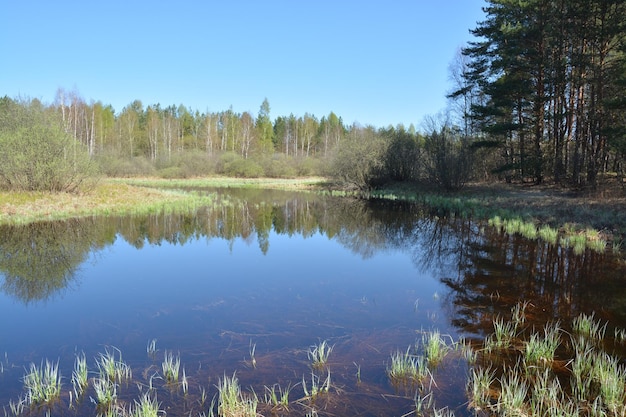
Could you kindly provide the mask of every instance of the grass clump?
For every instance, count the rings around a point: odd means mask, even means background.
[[[237,377],[234,373],[232,377],[224,376],[224,378],[219,380],[218,387],[219,398],[218,399],[218,415],[222,417],[256,417],[256,412],[258,404],[258,399],[255,394],[249,395],[244,395],[241,390]]]
[[[157,400],[156,396],[152,396],[147,393],[141,397],[139,401],[135,400],[134,405],[130,407],[128,413],[123,413],[129,417],[157,417],[166,414],[164,410],[161,410],[159,402]]]
[[[311,375],[311,384],[308,388],[303,375],[302,385],[305,397],[306,397],[313,401],[320,395],[329,392],[331,384],[331,373],[328,369],[326,378],[322,381],[320,377],[312,372]]]
[[[88,385],[88,369],[85,354],[81,352],[81,354],[76,355],[75,359],[74,368],[72,375],[71,381],[73,388],[73,392],[78,399],[84,392]]]
[[[423,336],[422,341],[427,359],[430,366],[435,366],[439,364],[443,359],[451,348],[446,344],[446,342],[438,330],[429,333],[425,333]]]
[[[330,355],[335,345],[329,345],[326,340],[324,340],[316,345],[312,345],[308,350],[307,355],[311,361],[313,369],[322,369],[327,363]]]
[[[561,331],[558,322],[551,325],[549,324],[544,327],[543,335],[536,333],[532,333],[529,340],[525,343],[524,356],[526,365],[536,366],[539,365],[550,365],[554,360],[556,351],[560,344],[560,335]]]
[[[114,347],[111,351],[107,348],[104,353],[100,353],[96,360],[96,363],[99,370],[100,378],[119,383],[130,380],[132,377],[132,370],[127,364],[123,362],[121,351]],[[117,358],[115,352],[117,352]]]
[[[111,407],[116,402],[117,398],[117,384],[113,381],[112,381],[107,377],[98,377],[93,379],[93,385],[95,397],[95,401],[99,409],[107,409]]]
[[[275,384],[271,387],[265,386],[265,402],[273,408],[273,412],[279,409],[288,412],[289,410],[289,395],[292,388],[289,384],[285,389],[281,388],[279,384]]]
[[[166,350],[164,356],[164,361],[162,362],[162,366],[163,376],[168,383],[177,382],[179,378],[180,368],[180,356],[178,355],[174,357],[173,353]]]
[[[391,363],[387,370],[387,374],[392,382],[397,385],[401,385],[412,384],[420,382],[430,375],[427,359],[423,356],[417,356],[410,353],[410,346],[406,352],[397,351],[391,355]]]
[[[47,360],[38,367],[33,363],[30,364],[30,370],[24,376],[23,381],[26,392],[26,399],[28,404],[44,404],[52,402],[59,398],[61,391],[61,376],[58,369],[58,361],[56,364]]]

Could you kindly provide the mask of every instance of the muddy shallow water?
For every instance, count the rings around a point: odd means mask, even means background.
[[[450,407],[458,415],[469,414],[465,389],[468,366],[459,351],[452,350],[433,372],[427,387],[397,387],[386,376],[391,354],[412,347],[418,351],[423,334],[437,329],[452,343],[462,337],[478,340],[493,329],[492,318],[508,314],[517,301],[529,301],[528,325],[539,325],[558,318],[566,327],[577,314],[593,312],[612,326],[626,326],[626,270],[621,259],[589,252],[577,256],[566,249],[507,235],[467,219],[433,215],[421,207],[396,202],[362,201],[274,191],[214,190],[215,204],[192,213],[116,218],[95,218],[0,228],[0,362],[0,404],[10,413],[8,404],[24,395],[22,379],[30,363],[40,364],[44,360],[58,361],[63,383],[59,401],[25,412],[30,415],[98,415],[92,386],[78,401],[70,393],[75,354],[85,352],[92,378],[98,374],[95,358],[102,352],[115,350],[132,369],[132,379],[118,386],[118,404],[128,406],[150,387],[170,417],[207,414],[219,380],[235,373],[244,391],[258,394],[260,414],[271,415],[273,409],[262,402],[267,386],[292,387],[288,409],[274,409],[275,414],[301,416],[316,410],[319,415],[403,415],[415,410],[415,394],[428,388],[438,407]],[[328,391],[313,401],[305,395],[303,384],[327,377],[327,371],[312,370],[307,350],[324,339],[333,347],[328,364],[332,381]],[[166,384],[161,366],[166,351],[179,355],[189,384],[185,394],[182,384]],[[157,353],[149,356],[146,345],[155,338]]]

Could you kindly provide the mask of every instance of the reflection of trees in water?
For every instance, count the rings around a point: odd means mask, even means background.
[[[527,313],[530,324],[541,324],[557,318],[567,327],[572,319],[582,312],[589,313],[594,311],[605,319],[623,323],[626,318],[626,289],[622,283],[626,273],[623,263],[610,254],[599,254],[589,250],[580,256],[567,249],[500,233],[489,228],[484,235],[463,241],[469,263],[459,263],[459,275],[455,278],[446,278],[442,280],[451,290],[449,298],[453,324],[466,332],[483,335],[492,331],[492,321],[496,316],[510,317],[510,309],[518,302],[530,302]]]
[[[536,306],[530,310],[543,319],[572,317],[583,311],[604,309],[606,315],[613,314],[626,319],[626,290],[620,282],[626,271],[610,256],[589,252],[577,257],[567,250],[494,232],[490,227],[483,232],[480,225],[466,219],[432,213],[416,204],[326,197],[311,193],[296,193],[268,190],[230,190],[216,194],[214,204],[191,213],[87,219],[0,228],[0,270],[4,276],[3,290],[25,301],[45,299],[68,284],[91,250],[110,244],[119,236],[138,248],[146,244],[184,244],[190,240],[218,238],[233,242],[237,239],[257,243],[264,254],[270,249],[270,233],[309,236],[319,233],[336,240],[354,252],[366,258],[384,250],[398,250],[408,253],[417,267],[430,271],[450,288],[446,305],[454,325],[470,333],[489,331],[494,315],[508,315],[511,307],[519,300],[529,300]]]
[[[73,279],[78,268],[92,250],[114,242],[114,231],[97,227],[96,221],[87,219],[65,221],[37,223],[14,227],[4,226],[0,227],[0,272],[3,277],[2,290],[27,303],[32,301],[45,300],[68,285]]]

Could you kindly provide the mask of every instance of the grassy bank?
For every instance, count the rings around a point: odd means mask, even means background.
[[[210,203],[210,197],[197,195],[170,190],[141,187],[118,181],[103,181],[93,190],[87,193],[80,194],[35,192],[0,192],[0,224],[23,224],[45,220],[55,220],[94,215],[118,215],[135,214],[155,212],[161,210],[183,210]]]
[[[603,241],[607,248],[619,249],[626,238],[626,198],[620,190],[590,194],[582,194],[551,186],[531,186],[499,184],[473,184],[456,193],[442,193],[417,189],[405,186],[394,186],[373,192],[371,196],[379,198],[413,201],[428,205],[444,214],[448,213],[490,221],[491,226],[501,227],[508,233],[516,233],[532,239],[537,238],[572,246],[584,239],[588,245],[602,247]]]
[[[242,178],[220,177],[212,177],[181,179],[165,179],[164,178],[143,178],[121,179],[110,180],[111,182],[151,187],[168,188],[193,187],[212,187],[235,188],[262,188],[292,190],[311,190],[323,188],[328,180],[321,177],[285,178]]]

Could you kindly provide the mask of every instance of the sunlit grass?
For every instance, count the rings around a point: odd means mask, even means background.
[[[180,370],[180,355],[174,356],[172,352],[166,350],[164,355],[164,359],[162,363],[162,367],[163,375],[164,379],[169,383],[174,382],[178,382],[179,378]]]
[[[424,334],[422,338],[422,342],[425,351],[426,357],[430,366],[435,366],[439,364],[444,358],[450,349],[446,342],[438,330],[434,330],[434,331]]]
[[[132,370],[122,359],[122,355],[120,350],[116,348],[107,348],[104,353],[99,353],[96,362],[101,378],[110,380],[112,382],[118,382],[118,383],[130,380],[132,377]],[[117,357],[115,356],[117,351]]]
[[[219,394],[218,403],[218,415],[222,417],[256,417],[258,403],[258,399],[255,394],[245,395],[241,392],[239,382],[235,374],[231,377],[225,376],[218,383],[218,390]]]
[[[547,325],[543,328],[543,335],[538,333],[532,333],[529,340],[525,344],[524,356],[526,365],[534,366],[539,365],[546,366],[550,366],[554,360],[555,356],[555,353],[561,342],[560,337],[561,330],[558,322]]]
[[[575,318],[574,319],[572,325],[572,329],[575,334],[581,336],[594,343],[600,343],[604,338],[606,330],[607,324],[602,325],[599,320],[596,320],[593,313],[589,315],[582,313]]]
[[[289,395],[292,388],[290,384],[286,388],[282,388],[279,384],[275,384],[270,387],[265,386],[265,402],[271,406],[275,412],[275,410],[280,409],[289,412]]]
[[[387,373],[391,381],[395,384],[405,385],[408,383],[412,384],[422,381],[430,375],[430,371],[428,368],[428,360],[423,356],[410,354],[410,346],[405,352],[397,351],[391,355],[391,362],[387,369]]]
[[[49,403],[58,399],[61,392],[61,376],[58,367],[58,361],[56,364],[47,360],[38,367],[33,363],[30,364],[30,370],[24,376],[23,381],[26,392],[26,399],[28,404],[36,404]]]
[[[95,397],[95,401],[99,408],[104,409],[109,407],[114,404],[117,399],[117,384],[113,381],[106,377],[102,377],[93,378],[93,385]]]
[[[471,368],[468,384],[468,390],[470,398],[470,406],[474,409],[478,411],[489,408],[492,389],[491,388],[495,381],[495,371],[488,367],[484,368]]]
[[[335,345],[329,345],[327,341],[325,340],[315,345],[310,346],[307,354],[312,363],[312,367],[316,369],[322,369],[327,363],[330,355]]]
[[[129,412],[124,414],[129,417],[157,417],[165,415],[165,411],[161,409],[159,402],[157,400],[156,396],[151,396],[148,392],[141,397],[139,401],[135,400],[134,405],[130,407]]]
[[[88,368],[86,358],[84,352],[76,355],[75,359],[74,368],[72,375],[71,381],[76,398],[79,398],[84,392],[88,385]]]
[[[163,211],[172,212],[188,211],[209,204],[213,201],[213,197],[171,190],[155,189],[130,185],[125,183],[108,180],[101,182],[93,191],[83,194],[27,192],[0,192],[0,224],[25,224],[43,220],[56,220],[94,215],[134,215],[156,213]]]
[[[310,385],[308,385],[303,375],[302,383],[303,391],[306,397],[313,401],[320,395],[324,394],[329,392],[331,385],[331,374],[330,369],[328,369],[326,378],[323,381],[319,376],[312,372],[311,375],[311,381]]]
[[[156,355],[157,350],[156,343],[157,343],[157,339],[151,339],[148,343],[146,348],[147,354],[149,358],[154,359]]]

